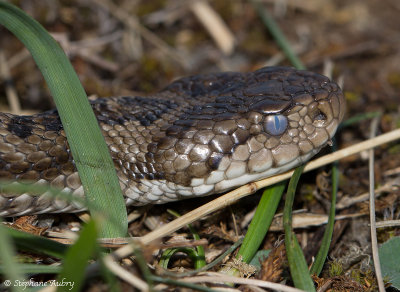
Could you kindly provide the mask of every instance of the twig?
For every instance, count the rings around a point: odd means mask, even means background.
[[[313,226],[319,226],[328,223],[328,215],[321,214],[307,213],[302,214],[297,214],[293,215],[292,224],[293,229],[303,228],[307,228]],[[278,217],[275,217],[269,229],[271,232],[278,231],[283,231],[283,221],[281,216]],[[367,215],[364,213],[355,213],[357,214],[336,215],[334,220],[342,220],[350,218],[354,218]]]
[[[341,199],[337,204],[336,206],[338,210],[340,210],[348,207],[357,203],[359,203],[368,200],[369,196],[369,192],[367,192],[356,196],[346,196]],[[375,189],[374,194],[375,192],[375,198],[379,197],[383,192],[390,192],[397,188],[400,184],[400,178],[396,178],[387,182],[383,185]]]
[[[140,24],[136,17],[135,17],[119,7],[111,1],[107,0],[91,0],[96,4],[106,10],[116,18],[122,23],[131,29],[140,33],[148,42],[152,44],[156,47],[162,52],[173,59],[183,67],[185,67],[186,62],[184,60],[174,49],[169,46],[155,34]]]
[[[123,268],[111,258],[107,257],[104,258],[104,263],[107,268],[117,276],[141,291],[149,291],[149,285],[145,282]]]
[[[393,227],[400,226],[400,220],[387,220],[380,222],[376,222],[376,228],[382,228]]]
[[[393,169],[388,170],[383,173],[383,176],[389,176],[398,175],[400,172],[400,166],[398,167],[397,167]]]
[[[70,45],[74,47],[85,48],[99,47],[104,46],[110,43],[116,42],[117,40],[121,39],[123,34],[121,30],[119,30],[111,33],[94,38],[87,38],[77,41],[70,41]]]
[[[211,276],[201,276],[193,277],[182,279],[182,281],[193,283],[202,283],[206,282],[213,283],[232,283],[237,284],[252,285],[271,289],[280,291],[295,292],[303,292],[303,290],[271,282],[253,279],[249,279],[231,276],[223,274],[215,273]]]
[[[29,51],[25,47],[9,58],[8,63],[10,69],[12,69],[17,66],[24,62],[28,59],[31,58],[31,55]]]
[[[208,3],[202,0],[195,1],[189,6],[194,14],[210,34],[222,52],[226,55],[230,55],[233,51],[235,43],[235,38],[233,34],[222,19],[211,7]]]
[[[89,62],[99,67],[114,73],[118,71],[120,68],[118,64],[114,62],[112,62],[101,57],[86,49],[78,50],[75,47],[71,52],[74,54],[77,54]]]
[[[81,47],[78,43],[70,42],[66,34],[60,33],[51,33],[52,37],[59,42],[62,47],[66,53],[70,56],[78,55],[87,61],[99,67],[111,72],[115,72],[119,69],[119,65],[114,62],[105,59],[101,57],[92,50],[87,49],[89,48]],[[99,46],[95,46],[97,50],[100,48],[100,44]],[[89,42],[87,39],[86,44]]]

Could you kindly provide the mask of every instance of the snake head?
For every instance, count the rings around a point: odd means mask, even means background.
[[[171,116],[176,116],[155,137],[149,148],[154,155],[154,163],[160,165],[157,170],[169,184],[172,193],[184,196],[193,196],[225,191],[230,188],[286,171],[308,160],[331,140],[344,114],[345,106],[343,95],[338,85],[331,81],[326,77],[315,73],[284,67],[267,67],[251,73],[223,73],[183,78],[173,83],[161,94],[178,101],[181,112]]]
[[[237,99],[242,100],[240,115],[232,118],[238,128],[230,135],[234,145],[231,154],[223,157],[219,163],[218,168],[214,170],[206,181],[211,182],[224,176],[224,179],[216,183],[215,190],[219,191],[283,172],[307,161],[323,147],[330,142],[343,118],[345,111],[345,101],[339,86],[328,78],[316,73],[283,67],[272,67],[260,69],[246,76],[246,87],[232,92],[229,99],[225,93],[224,101],[228,103],[232,100],[237,103]],[[231,120],[219,122],[228,127],[228,125],[234,126]],[[222,141],[220,147],[214,148],[223,148]]]
[[[291,68],[279,67],[261,69],[255,72],[257,81],[242,92],[250,99],[249,111],[246,116],[255,125],[253,133],[257,132],[256,140],[263,141],[266,148],[271,150],[275,166],[283,165],[298,157],[314,152],[329,143],[336,131],[337,127],[343,118],[345,110],[345,103],[343,95],[338,85],[326,77],[316,73],[305,71],[299,71]]]

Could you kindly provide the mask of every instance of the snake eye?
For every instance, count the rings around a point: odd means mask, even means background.
[[[282,134],[286,129],[288,124],[287,118],[283,115],[280,114],[276,115],[270,115],[266,117],[264,124],[264,128],[266,132],[274,136]]]

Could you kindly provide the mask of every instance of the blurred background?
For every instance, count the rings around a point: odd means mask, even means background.
[[[129,95],[154,92],[163,88],[174,79],[186,75],[222,71],[251,71],[267,65],[290,65],[262,22],[252,2],[239,0],[232,1],[134,0],[95,0],[63,1],[45,0],[41,1],[19,0],[13,2],[41,23],[59,42],[70,58],[88,94],[99,96]],[[400,3],[395,0],[358,0],[353,1],[337,0],[261,0],[261,4],[277,22],[295,51],[308,69],[322,73],[325,62],[332,61],[334,79],[343,78],[346,95],[349,105],[348,116],[364,111],[399,112],[400,66]],[[6,88],[10,83],[14,86],[23,110],[31,111],[41,111],[52,108],[53,104],[41,75],[29,54],[19,41],[4,29],[0,28],[0,53],[1,57],[0,98],[1,109],[10,111],[6,97]]]

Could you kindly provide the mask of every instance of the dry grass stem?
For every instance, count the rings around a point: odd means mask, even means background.
[[[51,33],[52,37],[59,42],[63,49],[69,56],[73,56],[77,55],[88,62],[110,72],[115,72],[119,69],[119,65],[114,62],[105,59],[98,55],[95,51],[100,49],[102,45],[96,46],[91,46],[96,48],[89,49],[88,46],[83,47],[77,42],[71,42],[66,34],[62,33]],[[84,44],[90,43],[87,40]],[[96,43],[100,43],[95,40],[93,41]]]
[[[357,196],[352,196],[352,197],[348,195],[341,198],[341,199],[337,204],[336,206],[337,210],[341,210],[347,208],[352,205],[368,200],[369,196],[369,192],[366,192],[361,194]],[[375,192],[375,198],[378,198],[382,193],[387,192],[391,192],[398,188],[400,184],[400,178],[394,178],[396,179],[390,180],[383,185],[375,189],[374,194]]]
[[[132,285],[132,286],[136,288],[140,291],[149,291],[149,285],[144,281],[132,274],[123,268],[110,257],[106,256],[108,257],[104,257],[104,263],[109,270],[121,279]]]
[[[396,167],[396,168],[389,170],[386,171],[382,174],[385,176],[389,176],[398,175],[400,172],[400,167]]]
[[[294,214],[292,220],[292,228],[294,229],[311,227],[312,226],[318,226],[328,223],[328,215],[308,213],[302,214]],[[277,216],[279,217],[275,217],[268,231],[283,231],[283,220],[282,216]],[[358,217],[366,215],[362,213],[358,213],[356,214],[350,214],[335,216],[335,220],[341,220],[345,219]]]
[[[200,276],[185,278],[181,280],[183,281],[193,283],[230,283],[246,285],[253,285],[259,287],[267,288],[280,291],[293,292],[302,292],[303,290],[271,282],[260,280],[242,278],[216,273],[207,273],[213,276]]]
[[[116,42],[120,39],[121,39],[123,34],[121,30],[117,30],[105,35],[94,38],[78,40],[79,41],[72,41],[70,42],[71,46],[82,49],[85,48],[96,48],[110,44]]]
[[[210,34],[216,43],[219,48],[225,55],[229,55],[233,52],[235,44],[235,38],[233,34],[220,16],[215,11],[208,2],[200,0],[201,1],[195,1],[189,6],[194,14]]]
[[[400,220],[387,220],[380,222],[376,222],[376,228],[382,228],[393,227],[400,226]]]
[[[101,7],[107,11],[122,23],[127,26],[131,29],[140,33],[143,38],[156,47],[162,52],[173,59],[183,67],[187,64],[184,58],[155,34],[140,24],[136,17],[135,17],[119,7],[111,1],[107,0],[92,0],[93,2]]]
[[[10,69],[12,69],[17,66],[24,62],[28,59],[31,58],[31,54],[25,47],[22,49],[17,53],[8,59],[8,64]]]

